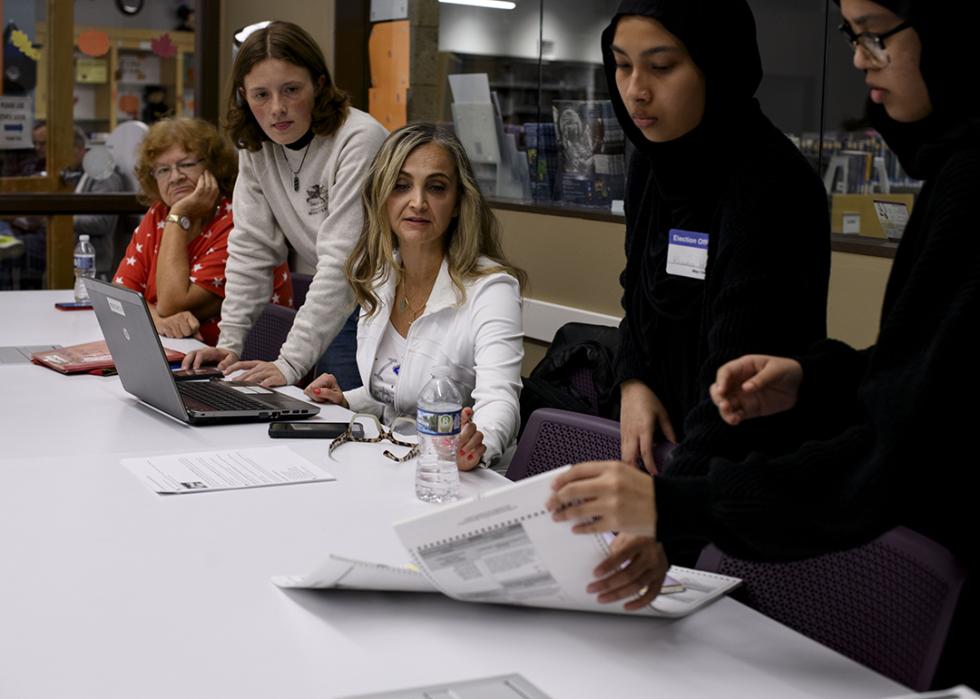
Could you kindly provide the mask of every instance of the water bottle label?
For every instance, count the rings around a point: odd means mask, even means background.
[[[430,412],[419,409],[417,412],[417,430],[419,434],[439,436],[453,436],[459,434],[461,427],[461,414],[459,411],[447,412]]]
[[[74,255],[74,268],[86,271],[94,269],[95,260],[93,255]]]

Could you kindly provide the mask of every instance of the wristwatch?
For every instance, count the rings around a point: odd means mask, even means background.
[[[186,216],[170,213],[166,218],[166,222],[171,223],[177,223],[183,230],[188,231],[191,229],[192,223],[190,219]]]

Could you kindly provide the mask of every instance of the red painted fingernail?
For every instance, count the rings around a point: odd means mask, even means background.
[[[459,455],[464,455],[465,453],[464,449],[461,448],[459,451]]]
[[[319,394],[320,393],[320,389],[318,388],[314,388],[313,391],[315,394]]]
[[[468,455],[468,458],[473,458],[474,456],[474,452],[470,452]]]

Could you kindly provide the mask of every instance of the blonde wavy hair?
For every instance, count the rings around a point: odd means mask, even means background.
[[[444,247],[449,271],[461,304],[466,300],[464,281],[501,271],[513,276],[523,289],[526,284],[526,274],[506,260],[500,244],[498,222],[482,194],[463,146],[451,132],[432,123],[415,123],[398,129],[387,137],[373,160],[362,190],[363,226],[359,239],[347,262],[346,271],[357,303],[371,316],[379,309],[380,301],[374,290],[387,281],[393,272],[399,281],[405,269],[395,255],[398,243],[389,221],[386,204],[393,191],[405,162],[411,153],[421,146],[434,143],[443,148],[453,162],[457,173],[457,214],[452,220],[444,238]],[[480,265],[481,256],[493,261],[493,265]]]

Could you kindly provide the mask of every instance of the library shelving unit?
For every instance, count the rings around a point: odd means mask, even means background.
[[[161,85],[166,93],[165,102],[173,114],[180,116],[193,116],[195,112],[193,55],[195,43],[195,33],[150,29],[75,26],[76,45],[74,64],[71,71],[58,72],[59,79],[71,80],[73,85],[75,123],[89,132],[110,132],[121,122],[140,118],[143,106],[143,92],[147,85]],[[78,35],[93,30],[105,32],[109,41],[109,51],[105,55],[93,58],[83,54],[77,48]],[[46,119],[46,87],[44,66],[39,64],[35,119]],[[153,42],[159,41],[166,33],[173,48],[173,56],[163,57],[153,50]],[[39,23],[37,27],[38,42],[44,46],[46,39],[46,27]]]

